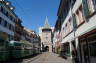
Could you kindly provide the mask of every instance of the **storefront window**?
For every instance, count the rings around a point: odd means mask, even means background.
[[[69,43],[66,43],[65,46],[65,52],[66,50],[65,54],[66,56],[70,56],[70,48]]]
[[[90,54],[91,63],[95,63],[96,61],[96,41],[95,43],[89,44]]]

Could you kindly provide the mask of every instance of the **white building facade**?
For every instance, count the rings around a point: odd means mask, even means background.
[[[13,11],[13,7],[11,5],[8,1],[0,1],[0,31],[3,32],[7,33],[9,38],[9,40],[14,40],[14,36],[15,26],[16,17],[17,18]]]
[[[58,13],[58,17],[62,18],[61,19],[62,24],[63,23],[61,26],[61,30],[60,31],[62,39],[61,44],[62,42],[63,46],[62,44],[63,48],[61,48],[64,54],[66,53],[66,56],[68,56],[72,59],[73,59],[75,63],[96,63],[96,54],[95,56],[96,50],[96,0],[70,0],[72,1],[68,0],[61,0],[61,1]]]

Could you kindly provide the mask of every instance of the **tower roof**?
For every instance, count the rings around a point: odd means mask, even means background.
[[[51,27],[49,25],[47,15],[46,17],[44,27],[44,29],[49,29]]]

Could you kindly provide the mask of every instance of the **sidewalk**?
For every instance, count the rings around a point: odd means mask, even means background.
[[[58,54],[55,54],[55,53],[50,53],[54,58],[56,58],[56,60],[60,61],[60,62],[58,62],[58,63],[61,63],[62,62],[62,63],[72,63],[72,60],[70,58],[65,59],[59,56]],[[53,55],[54,55],[54,56]],[[56,63],[57,63],[57,62]]]

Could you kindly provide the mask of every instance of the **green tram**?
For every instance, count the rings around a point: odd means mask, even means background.
[[[7,40],[7,34],[3,32],[0,32],[0,61],[5,61],[10,58],[9,55],[10,57],[9,48],[9,42]]]
[[[11,52],[9,53],[11,53],[11,57],[14,58],[20,58],[32,55],[33,53],[32,48],[32,44],[28,42],[22,42],[14,41],[10,41],[10,48]]]
[[[37,54],[36,51],[37,50],[34,50],[33,46],[31,45],[33,44],[27,41],[22,41],[24,40],[20,41],[9,41],[7,40],[8,38],[7,34],[3,32],[0,32],[0,62],[10,60],[8,59],[17,58],[15,59],[21,58],[32,55]]]

